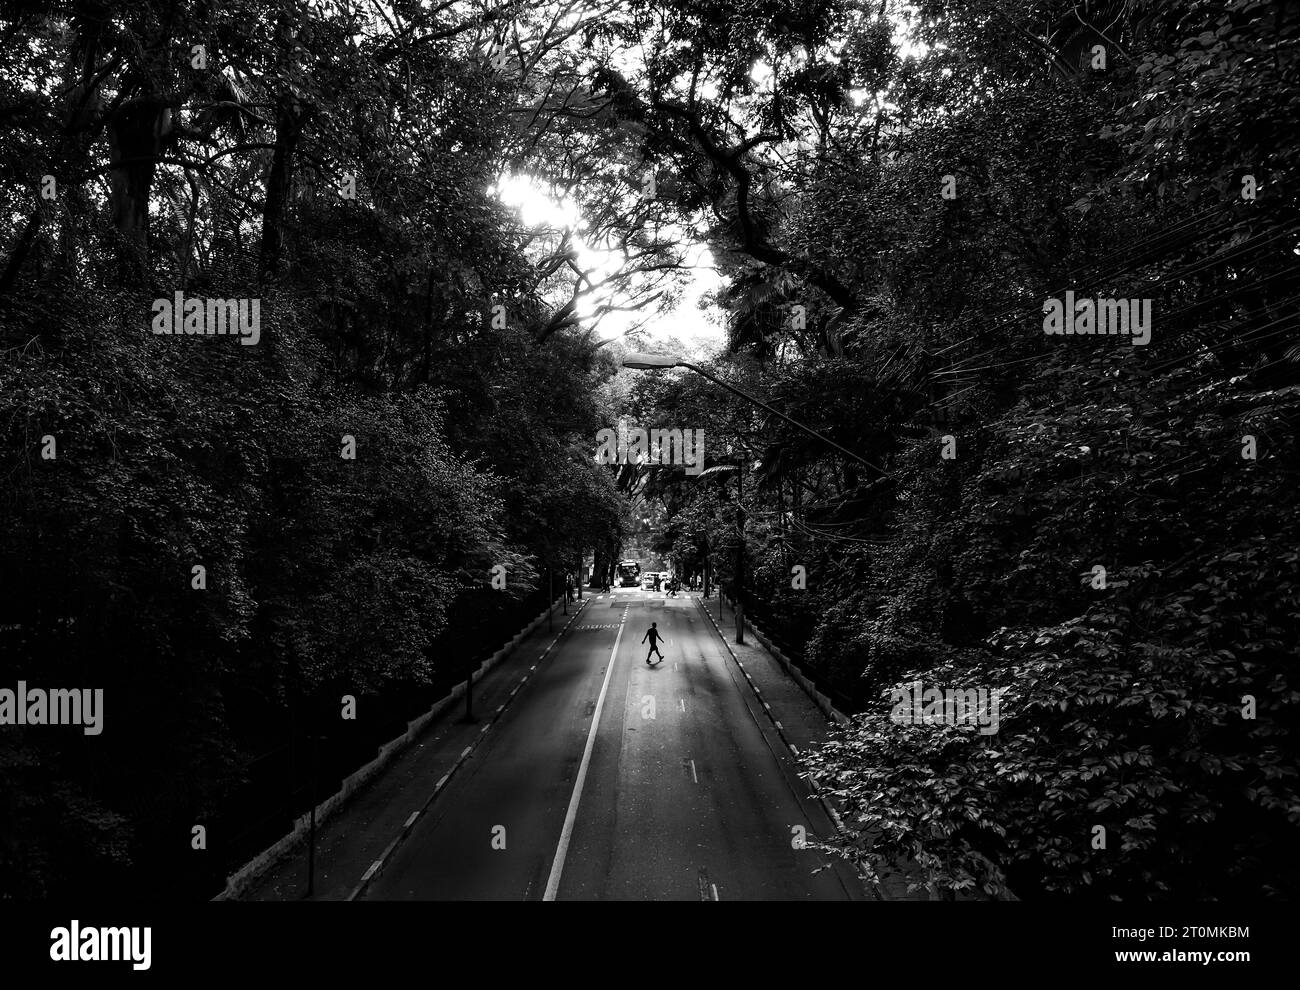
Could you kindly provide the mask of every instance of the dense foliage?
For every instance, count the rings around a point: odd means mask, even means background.
[[[912,881],[942,892],[1119,898],[1294,896],[1300,875],[1297,693],[1292,671],[1300,622],[1295,481],[1297,402],[1297,142],[1300,18],[1279,3],[1225,4],[916,3],[908,38],[929,48],[902,59],[877,11],[832,4],[804,8],[806,21],[764,4],[732,5],[724,39],[697,33],[688,7],[662,71],[697,109],[693,142],[671,97],[651,96],[681,167],[711,174],[719,223],[711,230],[729,270],[730,353],[715,369],[861,455],[870,468],[699,382],[682,380],[653,403],[685,421],[707,423],[759,468],[746,478],[746,601],[752,615],[795,647],[826,690],[857,717],[807,762],[844,804],[848,832],[831,840],[873,876],[907,862]],[[669,486],[670,528],[691,560],[707,554],[730,587],[736,570],[735,473],[726,492],[710,479]],[[1081,297],[1152,299],[1152,341],[1045,335],[1042,304],[1069,289]],[[1003,688],[999,730],[894,723],[891,688],[917,680],[935,688]],[[767,84],[740,70],[757,50],[776,68]]]
[[[942,892],[1135,899],[1296,894],[1298,563],[1296,476],[1300,15],[1281,0],[914,0],[633,0],[629,3],[115,3],[72,0],[7,6],[0,32],[0,326],[2,678],[105,686],[121,735],[0,734],[0,891],[47,894],[174,860],[193,823],[229,802],[262,749],[285,743],[281,724],[350,691],[388,697],[457,668],[450,637],[493,623],[489,568],[506,565],[514,600],[592,552],[599,584],[648,500],[664,518],[656,550],[686,573],[707,570],[785,641],[853,721],[807,762],[845,806],[846,833],[827,838],[871,875],[905,865],[916,882]],[[856,453],[852,458],[693,374],[625,375],[597,330],[621,317],[651,322],[677,299],[702,244],[721,272],[729,340],[708,369]],[[150,301],[175,294],[261,299],[261,343],[149,334]],[[645,428],[706,428],[706,471],[592,463],[592,438],[623,416]],[[1004,691],[998,731],[892,722],[891,689],[907,681]],[[1044,300],[1074,295],[1152,301],[1151,340],[1044,334]],[[521,175],[572,216],[524,223],[502,191]]]
[[[361,724],[425,685],[447,684],[539,610],[550,568],[557,582],[591,547],[617,539],[625,507],[610,478],[589,459],[590,438],[608,417],[594,397],[615,366],[579,322],[553,319],[557,291],[539,275],[533,232],[489,189],[520,155],[511,101],[527,88],[492,69],[489,30],[460,5],[401,12],[401,26],[345,5],[73,2],[13,5],[0,28],[0,208],[15,223],[0,236],[0,418],[4,469],[0,493],[0,666],[4,685],[103,688],[105,732],[6,728],[0,735],[0,896],[49,896],[96,887],[212,896],[226,873],[281,834],[306,804],[304,732],[338,732],[343,695],[358,697]],[[185,297],[260,300],[260,340],[151,334],[152,300]],[[207,860],[189,852],[193,824],[211,826]],[[485,595],[495,566],[506,567],[506,590]],[[256,806],[242,787],[258,781],[271,806]],[[290,793],[267,770],[288,764]],[[231,838],[269,815],[268,829]]]

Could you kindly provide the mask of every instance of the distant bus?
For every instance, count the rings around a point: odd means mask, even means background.
[[[620,587],[638,587],[641,571],[639,563],[635,560],[625,560],[618,563],[617,570]]]

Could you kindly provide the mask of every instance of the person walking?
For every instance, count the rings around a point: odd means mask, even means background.
[[[647,654],[646,663],[651,664],[650,657],[652,653],[658,655],[660,662],[664,659],[663,655],[659,650],[657,643],[662,636],[657,629],[657,623],[652,622],[651,626],[647,631],[642,641],[643,645],[648,640],[650,643],[650,649]]]

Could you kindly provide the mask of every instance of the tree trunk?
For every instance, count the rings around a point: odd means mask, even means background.
[[[262,283],[274,277],[278,271],[284,244],[283,220],[290,193],[294,167],[294,155],[307,117],[299,101],[291,95],[282,95],[277,102],[275,148],[272,162],[267,176],[260,255]]]
[[[149,202],[157,161],[172,134],[172,111],[159,96],[147,96],[126,101],[113,115],[107,129],[110,152],[111,209],[114,223],[120,235],[119,274],[125,284],[136,284],[143,281],[148,269]]]

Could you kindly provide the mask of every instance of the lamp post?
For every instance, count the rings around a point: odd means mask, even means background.
[[[831,440],[817,431],[785,414],[759,399],[724,381],[701,368],[674,355],[660,355],[645,353],[632,353],[622,363],[622,367],[638,370],[664,370],[677,367],[683,367],[691,370],[728,391],[772,414],[844,455],[882,475],[887,474],[883,469]],[[736,620],[736,642],[743,645],[743,606],[741,602],[744,562],[744,512],[740,499],[743,477],[738,474],[737,517],[739,539],[733,609]],[[719,587],[719,617],[721,621],[722,595]]]
[[[744,459],[743,455],[738,461],[737,483],[737,525],[738,535],[736,569],[736,599],[733,609],[736,627],[735,643],[744,645],[744,608],[742,599],[744,583],[745,553],[745,514],[742,501],[743,489],[743,469]]]
[[[317,825],[316,815],[317,801],[318,751],[318,743],[324,737],[313,731],[311,735],[310,812],[307,877],[307,898],[314,897],[315,858]]]

